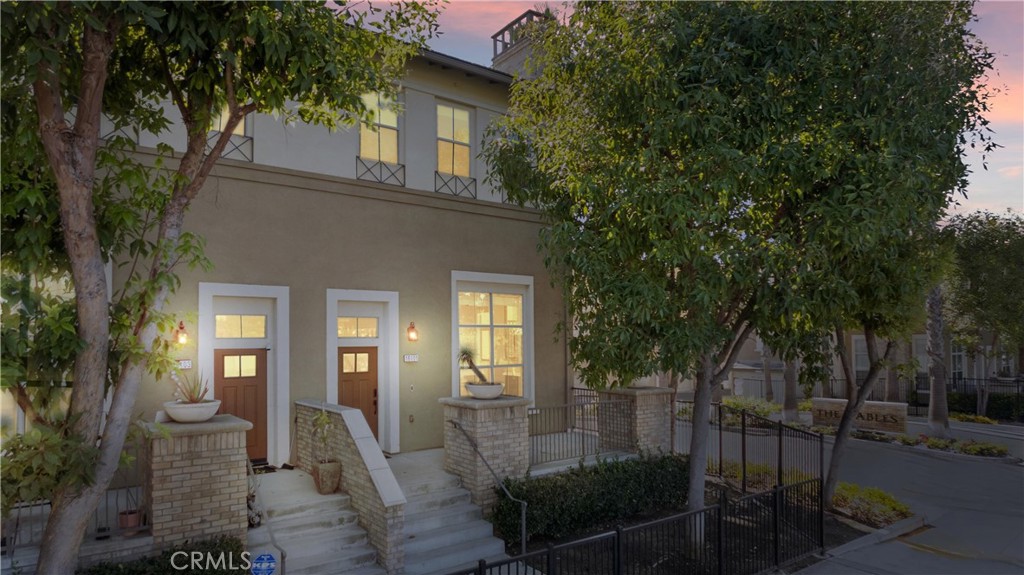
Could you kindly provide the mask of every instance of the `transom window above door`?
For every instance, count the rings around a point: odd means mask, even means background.
[[[217,314],[215,318],[215,339],[261,339],[266,338],[266,315]]]
[[[337,318],[337,337],[342,338],[378,338],[378,317],[351,317],[343,316]]]
[[[458,291],[458,326],[459,348],[468,348],[473,351],[476,365],[490,381],[505,384],[505,395],[523,396],[524,358],[524,298],[522,294],[481,291]],[[478,381],[472,369],[460,369],[459,379],[463,394],[467,394],[463,385]]]

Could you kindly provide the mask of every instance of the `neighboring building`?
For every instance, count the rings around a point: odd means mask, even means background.
[[[524,396],[539,404],[564,404],[568,386],[566,347],[554,334],[564,310],[559,290],[553,288],[536,245],[541,222],[537,212],[503,203],[503,194],[486,183],[488,167],[478,154],[487,124],[506,111],[511,75],[427,50],[411,61],[401,85],[398,114],[372,94],[366,96],[369,105],[380,108],[376,132],[362,127],[337,132],[257,114],[247,119],[186,217],[185,229],[207,239],[205,252],[216,267],[209,272],[178,269],[182,283],[166,310],[186,327],[188,343],[179,347],[175,356],[209,379],[215,397],[224,400],[226,410],[256,423],[248,438],[250,457],[279,465],[293,457],[294,400],[312,399],[360,407],[386,453],[441,447],[444,427],[438,398],[463,395],[460,383],[473,378],[455,362],[459,346],[468,345],[478,353],[477,362],[492,380],[505,384],[505,394]],[[172,399],[173,385],[167,380],[144,382],[137,408],[150,420],[163,402]],[[180,148],[186,141],[180,124],[158,140]],[[157,138],[142,138],[142,147],[155,147]],[[122,271],[115,267],[114,284],[124,280]]]

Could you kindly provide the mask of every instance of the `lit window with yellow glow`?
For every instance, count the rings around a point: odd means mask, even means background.
[[[223,109],[213,118],[212,127],[214,131],[224,132],[227,126],[229,116],[229,112],[226,104]],[[246,120],[244,117],[235,127],[231,134],[238,136],[246,136],[246,127],[245,129]]]
[[[470,123],[468,110],[449,105],[439,104],[437,108],[437,169],[439,173],[451,174],[466,177],[470,177]]]
[[[360,124],[360,157],[365,160],[385,162],[398,165],[398,115],[393,101],[378,93],[372,93],[361,96],[370,116],[370,121]]]
[[[337,336],[340,338],[378,338],[378,318],[374,317],[338,317],[337,322]]]
[[[524,353],[523,348],[524,326],[523,295],[518,294],[478,291],[458,291],[458,321],[459,349],[468,348],[474,351],[476,365],[490,381],[505,384],[504,395],[523,396]],[[466,383],[473,383],[478,380],[473,371],[464,367],[459,370],[463,396],[468,394],[464,387]]]
[[[217,314],[215,318],[215,338],[220,339],[262,339],[266,337],[266,316],[262,315]]]

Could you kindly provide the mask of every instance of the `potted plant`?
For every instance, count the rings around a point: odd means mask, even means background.
[[[313,432],[312,436],[313,442],[314,459],[312,473],[317,490],[322,495],[330,494],[336,491],[339,485],[342,471],[341,463],[336,458],[331,447],[330,433],[333,426],[330,417],[324,408],[313,417]]]
[[[200,374],[190,376],[186,374],[173,374],[172,378],[175,382],[177,399],[163,404],[164,410],[170,418],[177,422],[182,423],[204,422],[212,418],[220,408],[221,401],[216,399],[205,399],[209,390],[207,382]]]
[[[475,364],[473,350],[468,347],[462,347],[459,351],[457,356],[459,363],[471,369],[478,379],[478,383],[466,383],[466,388],[473,397],[479,399],[493,399],[499,397],[503,391],[503,384],[488,381],[486,377]]]

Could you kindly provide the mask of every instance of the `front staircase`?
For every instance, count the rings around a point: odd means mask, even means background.
[[[463,568],[473,567],[479,559],[492,560],[505,557],[503,541],[493,536],[491,523],[483,519],[481,509],[470,501],[470,493],[459,485],[459,478],[443,471],[443,449],[434,449],[393,456],[389,461],[393,473],[406,498],[404,531],[405,541],[405,573],[409,575],[444,574]]]
[[[279,566],[282,560],[281,553],[271,543],[270,530],[271,526],[277,543],[287,554],[285,566],[288,575],[321,575],[334,574],[385,575],[386,571],[376,564],[376,552],[369,544],[365,530],[358,525],[358,514],[351,508],[348,494],[335,494],[324,496],[316,494],[312,478],[300,470],[290,470],[259,476],[261,502],[269,517],[260,527],[249,530],[247,548],[253,558],[266,553],[273,555]]]

